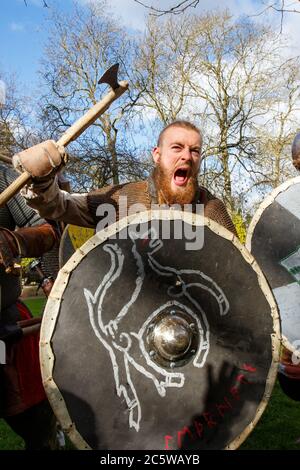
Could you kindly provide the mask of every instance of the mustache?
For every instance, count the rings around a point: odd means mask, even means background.
[[[176,170],[176,169],[181,168],[185,168],[187,167],[192,168],[194,167],[193,162],[189,161],[188,161],[184,163],[179,163],[175,165],[175,172]]]

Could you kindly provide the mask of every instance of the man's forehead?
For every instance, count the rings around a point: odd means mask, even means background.
[[[181,141],[185,143],[189,143],[189,145],[201,145],[201,137],[199,133],[195,130],[181,127],[174,126],[167,129],[166,130],[163,135],[162,144],[165,140],[166,143],[176,143],[176,142],[180,143]]]

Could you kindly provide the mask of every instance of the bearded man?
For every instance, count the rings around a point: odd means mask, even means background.
[[[155,166],[153,173],[147,181],[133,182],[112,186],[108,186],[86,194],[69,194],[59,189],[55,175],[62,165],[61,149],[57,149],[54,142],[48,141],[41,144],[38,150],[38,160],[35,156],[33,148],[28,150],[28,155],[19,154],[14,157],[14,165],[20,171],[28,171],[32,176],[32,183],[23,189],[22,193],[30,206],[38,210],[42,218],[58,220],[68,223],[86,227],[95,227],[101,219],[98,208],[103,204],[112,204],[116,210],[117,220],[119,216],[119,201],[121,196],[127,198],[127,208],[137,203],[142,204],[146,210],[150,209],[152,204],[181,204],[204,205],[204,215],[222,225],[236,235],[234,226],[222,201],[213,196],[208,190],[198,185],[197,179],[201,158],[202,136],[200,130],[194,125],[187,121],[175,121],[164,128],[152,153]]]

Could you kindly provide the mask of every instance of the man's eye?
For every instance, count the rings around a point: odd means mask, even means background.
[[[181,147],[179,146],[172,146],[172,149],[175,150],[181,150]]]
[[[198,149],[193,149],[191,150],[193,154],[198,155],[200,155],[200,150]]]

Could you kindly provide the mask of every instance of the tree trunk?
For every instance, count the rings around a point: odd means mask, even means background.
[[[222,156],[223,173],[224,177],[224,193],[225,191],[224,197],[225,203],[230,212],[233,213],[235,208],[234,205],[234,201],[232,197],[232,190],[231,177],[229,167],[229,161],[228,153],[226,156]]]
[[[119,184],[119,173],[118,160],[118,156],[116,147],[117,133],[118,132],[116,128],[112,125],[110,128],[110,131],[108,135],[108,148],[111,156],[112,174],[112,178],[114,186]]]

